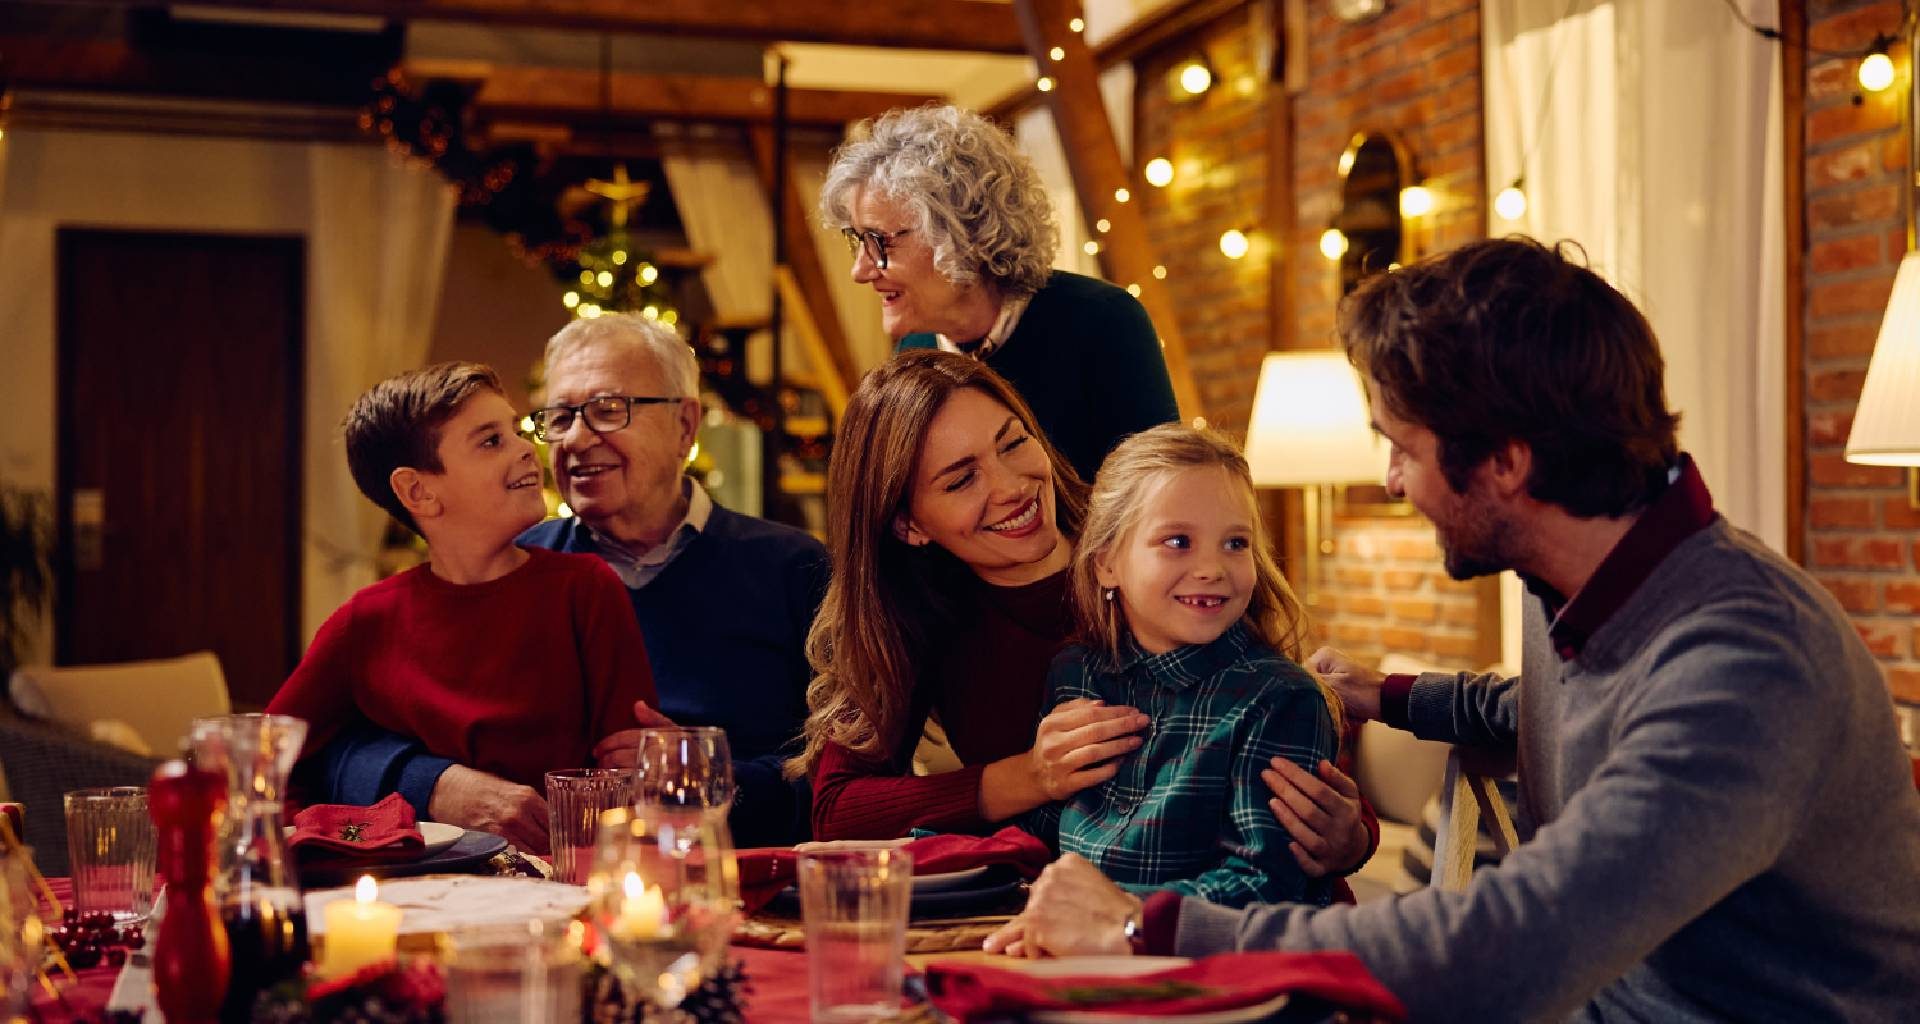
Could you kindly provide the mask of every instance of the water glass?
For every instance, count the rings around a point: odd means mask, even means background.
[[[549,806],[551,845],[555,881],[584,885],[590,869],[599,817],[603,811],[631,805],[634,795],[634,771],[630,769],[581,768],[546,772],[545,780],[546,797]]]
[[[811,1019],[815,1022],[865,1022],[891,1019],[900,1013],[906,936],[913,872],[911,855],[901,850],[843,850],[800,854],[797,867],[806,942]]]
[[[737,912],[737,870],[721,812],[707,808],[644,803],[603,813],[588,882],[588,915],[610,959],[614,973],[627,993],[663,1009],[677,1006],[722,964]]]
[[[152,909],[157,835],[149,813],[147,789],[138,785],[81,789],[64,794],[69,859],[76,908],[83,918],[102,911],[112,916],[116,927],[146,922]]]
[[[463,929],[449,935],[450,952],[446,964],[446,1011],[448,1024],[491,1024],[498,1021],[518,1021],[524,1024],[576,1024],[581,1019],[584,963],[579,946],[571,939],[566,926],[535,920],[523,924]]]
[[[716,727],[673,727],[641,729],[636,748],[635,798],[638,802],[680,806],[695,806],[725,810],[733,801],[735,784],[726,732]]]

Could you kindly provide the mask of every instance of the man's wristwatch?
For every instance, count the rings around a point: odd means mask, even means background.
[[[1143,923],[1144,905],[1129,912],[1123,926],[1123,936],[1127,943],[1129,951],[1132,955],[1146,955],[1146,941]]]

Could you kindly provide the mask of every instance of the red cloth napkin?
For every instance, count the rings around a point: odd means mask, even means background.
[[[288,848],[305,860],[343,857],[364,860],[397,860],[422,855],[425,846],[411,806],[396,792],[368,807],[333,804],[316,804],[303,809],[294,818],[295,830],[288,842]]]
[[[1226,953],[1154,973],[1120,976],[1095,974],[1039,978],[1015,969],[966,962],[932,963],[925,970],[932,1004],[963,1023],[1047,1010],[1097,1010],[1106,1014],[1149,1017],[1216,1012],[1257,1005],[1289,992],[1310,995],[1378,1019],[1405,1020],[1405,1006],[1372,976],[1358,958],[1349,952],[1283,953]]]
[[[1008,827],[989,837],[955,834],[943,834],[916,840],[902,847],[913,857],[915,874],[922,876],[959,871],[995,864],[1014,865],[1026,879],[1036,878],[1053,857],[1044,842],[1017,828]],[[796,880],[798,855],[792,848],[774,847],[738,851],[737,858],[742,897],[748,913],[756,912]]]

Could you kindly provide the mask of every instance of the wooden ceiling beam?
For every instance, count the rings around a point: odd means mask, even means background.
[[[805,203],[795,178],[792,160],[787,160],[785,181],[774,183],[777,138],[770,126],[750,129],[749,140],[756,168],[771,207],[777,206],[783,214],[787,265],[797,293],[810,312],[819,345],[830,365],[814,369],[823,376],[830,374],[838,380],[839,406],[834,411],[836,419],[844,408],[846,394],[858,383],[860,375],[834,301],[831,286],[811,227],[813,209]],[[776,203],[774,187],[782,188],[784,198]],[[830,396],[834,388],[825,389]],[[790,103],[794,92],[789,90]]]
[[[1013,54],[1024,52],[1010,4],[988,0],[911,0],[880,11],[841,0],[779,0],[775,2],[731,2],[724,0],[435,0],[194,0],[195,6],[272,13],[374,16],[397,20],[433,20],[646,35],[692,36],[765,42],[785,41]],[[65,4],[116,7],[153,6],[156,0],[63,0]]]
[[[485,121],[588,123],[610,117],[616,120],[672,120],[771,123],[774,89],[757,79],[717,75],[617,73],[604,80],[598,72],[584,70],[490,66],[463,61],[417,59],[404,62],[401,69],[410,80],[453,79],[477,84],[472,110]],[[789,118],[795,125],[837,127],[902,106],[917,106],[937,99],[933,95],[825,89],[789,89]]]
[[[1129,62],[1175,41],[1248,4],[1251,0],[1189,0],[1189,2],[1168,4],[1143,16],[1092,49],[1095,66],[1102,72],[1119,64]],[[1029,82],[984,107],[983,113],[994,120],[1008,124],[1023,111],[1039,104],[1042,95]]]
[[[1157,262],[1143,216],[1128,191],[1132,179],[1120,154],[1099,88],[1099,68],[1081,33],[1069,32],[1069,21],[1083,15],[1079,0],[1015,0],[1015,7],[1030,51],[1055,79],[1055,88],[1044,94],[1067,160],[1082,215],[1090,224],[1101,219],[1109,221],[1109,231],[1099,236],[1101,265],[1108,279],[1123,286],[1138,285],[1138,296],[1157,332],[1183,420],[1205,416],[1199,391],[1194,383],[1173,297],[1166,284],[1151,274]],[[1062,58],[1054,61],[1049,54],[1057,46]]]

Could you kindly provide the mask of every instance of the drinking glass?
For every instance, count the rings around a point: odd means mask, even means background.
[[[147,790],[139,785],[78,789],[64,795],[70,869],[74,888],[75,906],[83,919],[100,912],[112,915],[115,927],[146,923],[152,908],[157,834],[149,814]]]
[[[637,802],[716,808],[724,813],[734,799],[735,785],[728,742],[724,731],[716,727],[674,727],[642,729],[637,743],[635,771],[635,798]]]
[[[582,768],[546,772],[545,786],[549,811],[554,880],[574,884],[585,884],[592,861],[599,816],[604,811],[633,803],[634,770],[617,768]]]
[[[9,849],[0,844],[0,1020],[24,1019],[34,980],[41,961],[45,931],[27,852],[23,846]]]
[[[517,1021],[526,1024],[576,1024],[581,1020],[584,964],[579,948],[570,940],[565,926],[534,920],[522,924],[467,928],[449,935],[450,954],[446,966],[446,1007],[448,1024],[492,1024],[499,1021]]]
[[[797,866],[806,941],[811,1019],[815,1022],[862,1022],[892,1019],[900,1013],[907,924],[913,877],[912,856],[903,850],[867,849],[801,853]]]
[[[706,807],[645,804],[603,812],[588,882],[590,916],[623,989],[662,1008],[676,1006],[721,964],[737,913],[737,875],[730,843],[724,840],[724,815]]]

